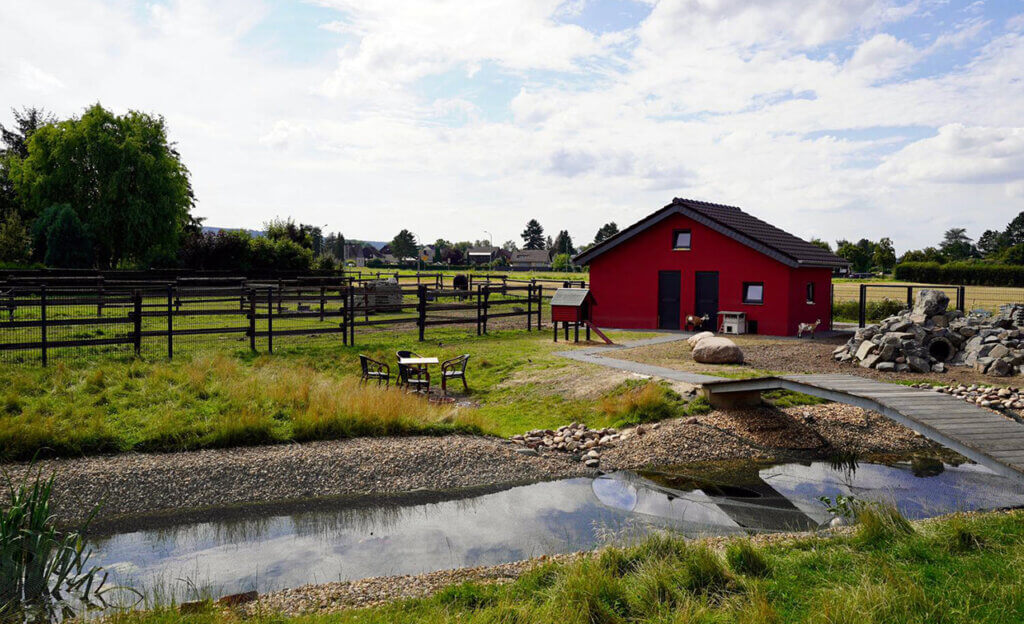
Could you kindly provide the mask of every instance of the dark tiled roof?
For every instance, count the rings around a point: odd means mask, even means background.
[[[822,248],[803,240],[749,214],[736,207],[694,200],[677,198],[667,206],[576,257],[575,261],[582,264],[669,216],[676,213],[682,214],[735,239],[790,266],[825,267],[843,267],[848,265],[847,261]]]
[[[545,250],[518,250],[512,253],[511,262],[542,263],[546,263],[550,262],[549,252]]]

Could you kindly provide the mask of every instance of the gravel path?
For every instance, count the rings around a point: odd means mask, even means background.
[[[163,514],[179,521],[185,517],[181,510],[200,515],[205,508],[302,501],[327,497],[376,497],[413,492],[448,492],[459,489],[509,486],[549,479],[597,473],[563,453],[553,451],[534,456],[505,440],[472,436],[375,438],[163,454],[133,454],[40,462],[44,475],[56,470],[55,513],[60,522],[74,522],[102,502],[99,519],[103,524],[131,524],[132,520],[118,517],[140,514]],[[611,470],[721,459],[824,456],[841,449],[862,452],[895,452],[928,447],[930,443],[889,420],[846,405],[830,404],[784,410],[765,408],[740,412],[713,412],[703,416],[641,427],[641,432],[601,453],[600,469]],[[19,479],[28,468],[24,463],[1,467]]]
[[[39,462],[44,474],[58,472],[54,501],[57,519],[66,522],[77,520],[102,501],[100,517],[107,521],[119,515],[347,495],[386,495],[420,490],[439,491],[483,486],[512,485],[583,474],[586,469],[564,455],[526,456],[515,452],[516,447],[504,440],[472,436],[365,438],[336,441],[161,454],[132,454]],[[25,464],[1,466],[19,479],[28,468]]]

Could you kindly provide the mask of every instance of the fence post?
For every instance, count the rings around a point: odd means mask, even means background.
[[[534,307],[534,285],[530,284],[526,284],[526,331],[531,331],[534,327]]]
[[[961,312],[965,312],[966,286],[962,285],[957,287],[957,309]]]
[[[481,290],[479,284],[476,289],[476,315],[477,335],[480,336],[482,332],[481,329]]]
[[[483,300],[482,305],[483,313],[482,322],[483,334],[487,334],[488,311],[489,305],[490,285],[485,285],[483,289]]]
[[[47,346],[47,298],[46,285],[40,287],[40,316],[41,322],[40,327],[41,331],[40,335],[41,353],[42,365],[46,366],[48,361]]]
[[[250,288],[248,291],[249,305],[249,329],[250,347],[251,351],[256,352],[257,311],[256,302],[256,293],[254,288]]]
[[[167,290],[167,340],[168,360],[173,359],[173,293],[174,287],[168,283]]]
[[[320,316],[319,321],[322,322],[324,321],[325,309],[325,286],[321,285],[320,290]]]
[[[102,275],[98,278],[97,307],[97,316],[102,318],[103,308],[104,284],[104,279]]]
[[[858,324],[860,328],[864,328],[866,325],[866,308],[867,284],[860,284],[859,289],[860,298],[859,299]]]
[[[133,291],[134,323],[134,330],[133,334],[134,346],[134,351],[136,356],[141,355],[141,350],[142,310],[142,299],[140,291],[137,289]]]
[[[267,303],[268,307],[267,322],[268,353],[273,353],[273,327],[272,323],[273,311],[273,287],[268,287],[267,292]],[[279,293],[278,302],[279,306],[281,303],[281,298]]]
[[[907,286],[907,307],[908,311],[912,311],[914,306],[913,293],[913,286]]]
[[[349,298],[351,302],[351,306],[349,316],[349,345],[354,347],[355,341],[355,283],[354,281],[349,284]],[[366,315],[366,320],[368,320],[368,298],[364,293],[364,308]]]
[[[543,286],[538,284],[537,291],[537,329],[540,330],[542,329],[542,320],[543,298]]]
[[[417,289],[418,299],[418,319],[417,323],[419,332],[419,341],[424,341],[424,337],[426,322],[427,300],[427,287],[424,285],[419,285]]]

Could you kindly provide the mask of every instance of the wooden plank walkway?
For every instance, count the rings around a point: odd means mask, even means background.
[[[853,405],[880,413],[996,472],[1024,483],[1024,426],[989,410],[965,402],[951,396],[924,389],[917,389],[849,375],[813,375],[790,375],[752,379],[711,381],[702,383],[706,392],[713,395],[740,392],[757,392],[774,389],[785,389]]]

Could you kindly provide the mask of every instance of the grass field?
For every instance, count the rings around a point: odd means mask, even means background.
[[[594,426],[624,425],[675,416],[707,408],[702,400],[691,406],[665,386],[630,380],[626,374],[558,357],[553,352],[575,347],[562,342],[554,345],[549,332],[499,331],[479,337],[457,328],[435,331],[428,342],[418,343],[414,332],[380,332],[365,336],[357,346],[342,346],[336,337],[281,345],[273,355],[253,355],[241,342],[232,350],[203,351],[173,359],[102,356],[58,362],[48,367],[25,365],[0,367],[0,459],[27,459],[36,454],[64,456],[127,451],[163,451],[375,435],[439,434],[465,432],[506,436],[536,428],[556,427],[576,420]],[[469,353],[467,406],[439,405],[400,391],[358,386],[358,353],[394,364],[397,349],[409,349],[442,359]],[[615,341],[644,336],[640,334],[613,333]]]
[[[250,621],[303,624],[405,622],[604,624],[734,623],[739,624],[907,624],[1016,623],[1024,621],[1024,514],[1020,511],[974,515],[957,515],[913,525],[881,507],[861,512],[856,532],[831,538],[811,536],[760,545],[741,539],[729,540],[721,550],[670,536],[653,536],[631,546],[609,548],[573,562],[543,564],[508,585],[463,584],[449,587],[428,598],[402,601],[381,607],[319,616],[287,617],[269,613],[259,614]],[[166,605],[147,612],[134,611],[110,618],[115,624],[160,624],[174,622],[219,624],[238,621],[236,615],[211,607],[196,614],[182,615]]]
[[[868,301],[878,301],[888,298],[901,302],[906,302],[906,286],[924,286],[922,284],[884,279],[854,280],[837,279],[833,281],[834,297],[836,302],[859,300],[859,289],[861,284],[868,284],[874,286],[868,289]],[[977,286],[966,286],[965,297],[965,306],[966,310],[985,309],[995,312],[1002,303],[1024,302],[1024,288]],[[950,298],[955,303],[956,286],[939,286]],[[893,287],[879,288],[884,285]]]

